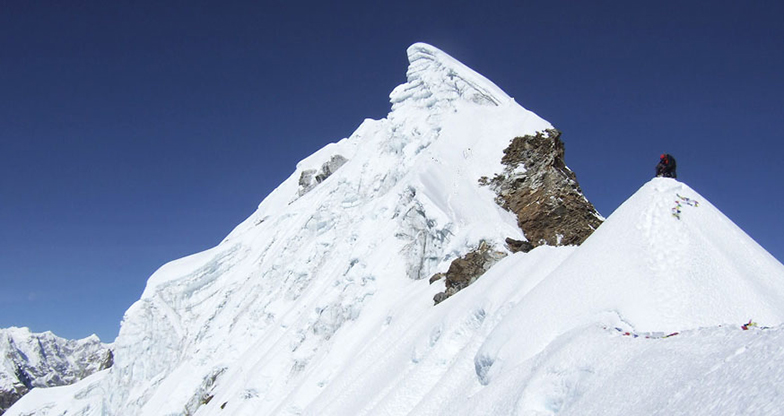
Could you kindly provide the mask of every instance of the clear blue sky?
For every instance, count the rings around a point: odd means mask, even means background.
[[[651,177],[659,153],[669,152],[678,159],[680,178],[701,193],[780,260],[784,259],[782,196],[784,124],[784,1],[670,1],[658,2],[588,1],[382,2],[213,2],[191,1],[136,2],[32,1],[4,2],[0,14],[0,327],[23,326],[75,339],[95,333],[108,343],[116,337],[123,312],[139,297],[150,274],[167,261],[214,246],[295,168],[296,162],[328,143],[349,136],[364,118],[383,118],[389,110],[388,93],[405,80],[407,47],[418,40],[433,44],[489,78],[525,107],[539,114],[564,132],[567,164],[575,171],[588,198],[606,216]]]

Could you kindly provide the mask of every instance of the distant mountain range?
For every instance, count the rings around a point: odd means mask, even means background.
[[[40,333],[33,333],[27,328],[12,328],[0,329],[0,356],[2,360],[0,367],[0,415],[32,388],[40,388],[60,386],[72,384],[94,373],[111,367],[113,360],[111,346],[104,344],[94,335],[81,340],[69,340],[56,336],[50,332]]]

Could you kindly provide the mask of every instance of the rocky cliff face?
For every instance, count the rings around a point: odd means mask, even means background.
[[[553,128],[533,134],[514,138],[505,150],[501,161],[504,167],[503,171],[492,178],[482,177],[479,184],[491,187],[496,193],[496,203],[516,215],[518,225],[525,235],[528,241],[506,238],[506,248],[512,252],[527,252],[540,245],[560,246],[567,245],[580,245],[604,220],[583,194],[574,173],[564,163],[564,145],[560,138],[561,133]],[[483,242],[477,249],[453,261],[446,273],[439,273],[430,278],[431,283],[445,277],[446,290],[436,295],[433,300],[437,304],[472,283],[506,254],[492,248]]]
[[[477,249],[470,252],[463,256],[452,261],[449,268],[446,273],[438,273],[430,278],[430,284],[442,278],[445,278],[446,291],[437,294],[434,298],[436,305],[471,284],[501,259],[507,256],[506,252],[495,249],[484,241],[481,241]]]
[[[52,332],[32,333],[26,328],[0,329],[0,351],[3,360],[0,366],[0,415],[25,394],[35,387],[51,387],[72,384],[98,371],[111,367],[113,363],[113,355],[111,349],[105,345],[94,335],[81,340],[69,340],[55,336]]]
[[[561,133],[553,128],[536,134],[514,138],[509,146],[504,151],[502,162],[505,167],[503,171],[490,180],[483,177],[480,183],[491,186],[497,194],[496,203],[517,215],[518,226],[523,230],[528,241],[533,247],[544,245],[558,246],[563,245],[580,245],[604,220],[583,194],[575,175],[564,163],[564,145],[560,138]]]

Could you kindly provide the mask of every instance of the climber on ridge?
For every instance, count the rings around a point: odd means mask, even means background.
[[[673,156],[665,153],[661,154],[659,163],[656,166],[656,177],[665,177],[676,178],[676,162]]]

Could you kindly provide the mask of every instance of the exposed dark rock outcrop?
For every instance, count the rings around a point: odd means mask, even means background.
[[[503,172],[490,179],[484,177],[479,180],[480,184],[491,187],[496,193],[496,203],[516,215],[518,224],[523,231],[528,241],[506,238],[506,248],[512,253],[529,251],[540,245],[580,245],[602,222],[602,218],[582,193],[574,173],[564,164],[564,145],[557,130],[551,129],[536,134],[514,138],[505,150],[501,162],[505,166]],[[436,295],[433,300],[437,304],[472,283],[506,253],[491,250],[483,241],[479,248],[452,262],[447,273],[439,273],[430,278],[430,283],[446,277],[446,291]]]
[[[561,133],[553,128],[532,136],[515,137],[505,151],[502,160],[505,170],[490,180],[486,178],[480,179],[480,183],[491,186],[497,193],[496,203],[517,215],[518,224],[528,240],[534,247],[542,245],[580,245],[602,222],[602,218],[583,194],[577,181],[576,176],[564,163],[564,145],[560,138]]]
[[[456,259],[451,263],[449,268],[446,273],[439,273],[430,278],[430,283],[445,278],[446,291],[438,294],[434,297],[435,304],[439,303],[455,293],[471,284],[496,263],[503,258],[507,256],[506,252],[496,250],[484,241],[481,241],[477,249],[468,253],[464,256]]]
[[[533,244],[527,241],[516,240],[511,238],[506,238],[505,243],[506,241],[507,248],[513,253],[522,252],[526,253],[530,251],[535,248]]]

